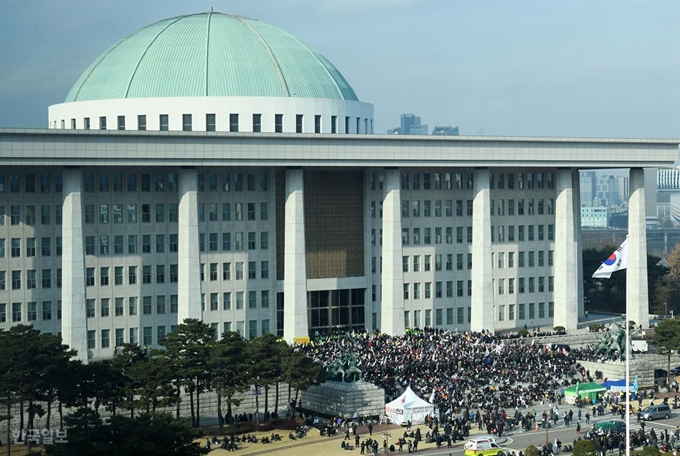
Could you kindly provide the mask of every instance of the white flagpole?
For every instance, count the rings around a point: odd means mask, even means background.
[[[626,416],[625,422],[626,426],[626,456],[630,456],[630,383],[629,379],[630,373],[630,345],[628,311],[629,313],[629,300],[627,297],[626,302],[626,317],[625,326],[626,330],[625,334],[626,340],[625,377],[626,402],[625,404],[626,410],[625,412]]]

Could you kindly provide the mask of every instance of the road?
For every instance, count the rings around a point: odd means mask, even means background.
[[[521,432],[516,430],[507,434],[508,441],[500,445],[505,449],[516,453],[523,452],[530,445],[538,446],[546,444],[546,432],[543,428],[538,431]],[[558,424],[557,426],[548,430],[547,436],[552,443],[557,437],[564,444],[572,444],[576,437],[576,423],[574,422],[569,427],[565,427],[563,423]],[[655,429],[658,435],[661,430],[666,429],[671,432],[680,426],[680,410],[675,410],[669,420],[657,420],[646,423],[645,429],[648,433],[651,429]],[[459,456],[463,455],[464,451],[462,444],[459,444],[452,449],[433,449],[425,451],[428,455]],[[620,416],[615,416],[610,413],[606,413],[604,417],[600,417],[596,420],[591,419],[591,425],[585,425],[585,417],[581,422],[581,431],[583,435],[587,430],[592,430],[593,424],[599,421],[620,420]],[[633,431],[638,431],[640,427],[635,416],[631,416],[631,420],[630,424]]]

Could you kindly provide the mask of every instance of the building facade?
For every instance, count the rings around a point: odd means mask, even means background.
[[[235,331],[248,338],[272,332],[289,339],[352,329],[365,329],[400,335],[407,327],[433,326],[453,330],[497,331],[525,326],[556,325],[574,329],[583,310],[578,169],[631,168],[630,256],[629,279],[641,302],[647,302],[643,168],[671,166],[677,155],[677,142],[660,140],[406,136],[373,135],[373,106],[359,101],[351,87],[327,60],[277,28],[251,19],[211,12],[160,21],[119,42],[87,69],[63,103],[49,108],[49,130],[0,129],[0,328],[26,322],[45,332],[59,332],[83,360],[112,356],[116,347],[129,342],[153,347],[184,318],[200,318],[220,332]],[[222,36],[238,36],[236,49],[223,45],[205,49]],[[236,56],[241,63],[232,78],[223,76]],[[643,304],[630,319],[647,322]],[[177,81],[162,78],[176,64]],[[186,61],[188,56],[211,56],[210,60]]]

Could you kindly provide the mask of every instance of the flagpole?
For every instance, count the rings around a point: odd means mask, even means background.
[[[630,348],[629,319],[630,302],[631,298],[628,286],[626,292],[625,333],[626,340],[625,349],[625,377],[626,408],[625,413],[626,417],[625,421],[626,427],[626,456],[630,456],[630,384],[629,380],[630,372],[630,367],[629,360],[631,351]],[[596,278],[609,279],[612,273],[621,270],[627,269],[628,261],[628,234],[619,247],[600,266],[591,277]]]
[[[629,325],[628,315],[629,307],[629,300],[627,297],[626,302],[625,326],[626,330],[625,335],[626,339],[625,372],[625,381],[626,401],[625,405],[626,409],[625,411],[626,417],[625,421],[626,427],[626,456],[630,456],[630,383],[629,379],[630,373],[630,355],[631,351],[630,348]]]

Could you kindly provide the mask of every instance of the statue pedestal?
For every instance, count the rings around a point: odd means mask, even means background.
[[[385,412],[385,395],[383,390],[371,383],[361,381],[348,383],[329,381],[318,386],[313,386],[302,392],[302,408],[323,416],[351,418],[355,413],[361,416],[382,416]]]

